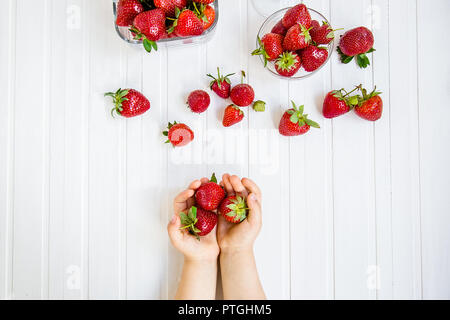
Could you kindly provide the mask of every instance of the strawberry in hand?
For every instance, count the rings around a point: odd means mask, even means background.
[[[222,98],[227,99],[230,97],[231,87],[231,80],[228,78],[233,75],[234,75],[234,73],[223,76],[220,74],[220,70],[218,66],[217,70],[218,74],[218,77],[216,78],[210,74],[207,74],[207,76],[213,79],[210,84],[210,86],[211,90],[215,92],[218,96]]]
[[[319,128],[321,127],[315,122],[309,119],[308,120],[308,116],[303,114],[304,110],[304,106],[297,107],[295,103],[292,101],[293,108],[286,111],[283,116],[280,122],[279,127],[279,131],[281,135],[290,137],[291,136],[297,136],[305,134],[310,130],[310,127]]]
[[[224,217],[228,222],[235,223],[239,223],[246,219],[247,215],[248,209],[246,202],[244,198],[240,196],[232,195],[234,196],[229,196],[223,200],[218,209],[218,213]]]
[[[358,66],[362,68],[366,68],[370,65],[370,61],[366,54],[375,52],[374,45],[374,37],[372,32],[368,29],[364,27],[360,27],[351,30],[345,33],[341,38],[339,46],[337,50],[340,55],[342,63],[347,64],[351,62],[355,56],[356,57]]]
[[[213,174],[210,181],[204,184],[197,190],[195,194],[195,198],[197,206],[205,210],[210,211],[216,210],[226,195],[222,187],[218,183],[217,185],[217,180],[215,174]]]
[[[187,213],[180,213],[181,224],[184,226],[180,229],[186,229],[200,241],[200,237],[208,235],[215,227],[217,225],[218,217],[216,213],[192,206]]]
[[[115,92],[105,93],[105,97],[113,97],[114,108],[111,110],[111,114],[114,118],[114,112],[124,117],[129,118],[138,116],[143,114],[150,109],[150,102],[143,94],[136,90],[132,89],[119,89]]]

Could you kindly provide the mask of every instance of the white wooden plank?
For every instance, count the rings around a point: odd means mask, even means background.
[[[331,121],[323,121],[322,110],[323,97],[331,90],[330,64],[309,79],[289,82],[289,99],[293,101],[298,105],[305,105],[305,111],[311,119],[322,125],[320,130],[312,128],[308,134],[302,137],[290,139],[290,175],[291,244],[292,294],[292,299],[333,299],[333,272],[334,268],[333,251],[333,228],[332,195],[331,191],[332,187],[331,174],[332,170]],[[317,1],[308,5],[329,18],[329,1]]]
[[[375,212],[374,179],[374,151],[373,124],[360,119],[353,113],[333,121],[334,211],[335,225],[335,297],[339,299],[354,298],[363,299],[376,297],[376,288],[369,289],[368,281],[372,275],[368,273],[376,264]],[[344,1],[340,0],[331,2],[331,19],[335,27],[343,27],[347,29],[364,25],[371,27],[371,19],[366,17],[366,13],[371,3],[370,1]],[[370,88],[372,84],[372,74],[370,69],[362,70],[354,63],[347,65],[340,64],[337,53],[333,58],[332,75],[332,87],[336,89],[344,87],[348,89],[361,83]]]
[[[17,1],[17,21],[24,21],[33,20],[34,24],[17,24],[17,38],[26,37],[32,33],[38,32],[43,38],[31,38],[26,42],[17,42],[17,49],[16,56],[18,68],[16,73],[15,120],[15,143],[14,147],[15,153],[14,179],[15,183],[14,196],[14,243],[13,298],[20,299],[45,298],[46,277],[45,262],[46,257],[45,246],[45,222],[47,215],[47,205],[48,187],[46,167],[47,136],[46,127],[48,113],[47,94],[46,90],[48,73],[45,54],[47,48],[41,44],[48,42],[45,26],[46,9],[44,2],[28,1]],[[28,55],[30,46],[35,48],[33,56]],[[32,102],[28,97],[33,97]]]
[[[256,100],[264,100],[267,104],[265,113],[257,113],[249,108],[249,177],[257,183],[263,192],[263,229],[257,241],[255,250],[258,269],[267,296],[271,299],[290,299],[290,290],[289,221],[289,208],[288,204],[289,198],[289,177],[288,140],[280,136],[278,132],[278,122],[286,106],[287,84],[272,76],[263,66],[259,57],[251,57],[249,65],[250,82],[256,92]],[[255,48],[257,35],[260,27],[264,21],[264,17],[254,10],[251,1],[248,13],[248,19],[249,30],[247,39],[249,55]]]
[[[417,108],[417,62],[416,13],[416,1],[406,1],[390,1],[389,7],[390,93],[391,140],[392,194],[392,232],[393,242],[392,246],[393,266],[393,298],[400,299],[418,299],[422,298],[421,277],[420,222],[420,198],[418,129],[419,123]],[[403,52],[409,52],[405,56]]]
[[[372,68],[373,74],[373,83],[378,86],[379,90],[383,92],[382,96],[384,108],[382,121],[377,122],[374,129],[375,155],[375,178],[376,215],[377,259],[376,267],[372,270],[375,274],[374,283],[377,290],[377,298],[382,299],[393,299],[393,284],[392,263],[393,265],[392,247],[391,174],[391,142],[390,93],[389,89],[390,79],[389,42],[389,0],[374,0],[371,7],[366,14],[372,15],[372,29],[376,40],[377,38],[376,52],[373,56]]]
[[[123,293],[123,286],[121,280],[124,276],[124,271],[121,267],[124,258],[120,238],[123,208],[125,199],[123,178],[121,178],[121,167],[122,151],[120,142],[124,133],[123,127],[126,120],[119,118],[113,119],[110,114],[111,106],[111,101],[103,97],[104,92],[116,90],[123,85],[124,67],[120,65],[124,44],[114,31],[111,1],[97,1],[89,5],[88,28],[96,28],[96,37],[89,37],[90,53],[89,59],[90,73],[90,80],[88,125],[86,129],[89,133],[89,196],[88,200],[89,238],[89,298],[96,299],[118,299]],[[99,20],[106,23],[99,24]]]
[[[187,107],[186,103],[188,95],[195,90],[205,88],[204,80],[204,45],[198,46],[191,46],[170,48],[168,53],[167,70],[167,118],[172,124],[174,121],[186,123],[194,132],[195,137],[192,143],[182,148],[173,148],[168,144],[164,146],[164,139],[161,134],[162,152],[167,152],[168,170],[167,179],[168,201],[167,220],[173,215],[173,198],[188,185],[191,181],[211,175],[203,164],[204,154],[204,146],[202,142],[206,139],[205,127],[206,119],[206,114],[197,115],[191,112]],[[168,262],[168,298],[172,299],[176,292],[183,262],[183,258],[173,247],[169,245]],[[160,123],[160,133],[166,128],[167,124]],[[183,72],[179,69],[183,65]]]
[[[15,24],[16,6],[12,1],[8,1],[5,5],[4,9],[0,12],[0,41],[8,45],[0,47],[0,69],[5,71],[0,76],[0,87],[5,89],[5,102],[0,107],[0,112],[4,115],[0,120],[0,148],[2,155],[0,158],[0,167],[2,168],[0,172],[0,203],[2,203],[0,211],[0,300],[9,298],[11,297],[12,283],[11,271],[12,263],[12,194],[13,190],[12,185],[13,151],[14,94],[15,64]]]
[[[450,255],[449,251],[450,243],[450,199],[441,192],[447,193],[450,188],[450,173],[448,166],[450,155],[448,144],[450,133],[447,120],[450,115],[448,102],[450,98],[449,87],[450,79],[448,54],[449,44],[440,41],[440,33],[435,30],[444,30],[446,17],[450,11],[450,2],[443,0],[433,1],[431,7],[429,2],[419,0],[417,4],[418,29],[417,38],[420,44],[418,52],[418,61],[420,61],[418,73],[419,112],[420,116],[419,126],[420,138],[420,162],[422,230],[423,295],[423,299],[450,299]],[[437,50],[429,51],[438,40],[443,45]]]

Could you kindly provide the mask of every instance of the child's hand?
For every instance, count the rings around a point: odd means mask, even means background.
[[[188,188],[188,189],[180,193],[174,200],[174,215],[168,226],[168,233],[174,247],[184,255],[186,259],[196,261],[202,261],[217,260],[220,250],[217,241],[215,228],[208,236],[202,237],[200,241],[194,236],[190,234],[186,229],[180,230],[182,227],[180,217],[180,212],[185,212],[194,205],[194,196],[195,192],[201,185],[209,182],[209,179],[203,177],[203,179],[192,182]]]
[[[261,229],[262,223],[261,203],[262,199],[260,188],[251,180],[244,177],[241,181],[238,176],[231,176],[228,174],[224,174],[221,184],[229,195],[238,195],[247,198],[247,205],[250,210],[249,210],[247,218],[239,224],[234,224],[227,222],[225,218],[219,215],[217,235],[219,245],[222,252],[254,250],[253,249],[254,242]]]

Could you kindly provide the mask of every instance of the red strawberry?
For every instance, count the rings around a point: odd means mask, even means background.
[[[155,7],[160,8],[164,11],[166,15],[170,17],[174,17],[175,15],[175,7],[179,8],[180,10],[187,6],[187,0],[154,0],[154,3]]]
[[[293,52],[287,51],[286,51],[279,57],[275,63],[275,68],[277,72],[281,75],[285,77],[291,77],[297,73],[301,66],[301,59],[299,55]]]
[[[252,52],[252,55],[262,55],[266,67],[268,61],[272,61],[278,58],[283,52],[283,44],[284,36],[274,33],[270,33],[265,35],[261,40],[258,36],[258,40],[260,47]]]
[[[203,25],[203,29],[206,30],[211,27],[215,20],[216,13],[214,8],[212,6],[203,4],[199,4],[199,7],[194,1],[193,3],[195,11],[195,12],[198,18],[202,21]]]
[[[353,106],[357,104],[358,100],[357,96],[350,96],[351,93],[356,90],[356,89],[348,93],[343,89],[340,90],[337,90],[329,92],[326,97],[323,104],[323,113],[324,117],[330,119],[338,117],[349,112]]]
[[[310,30],[310,34],[313,42],[318,45],[322,44],[325,45],[330,43],[335,37],[334,31],[341,30],[342,29],[338,29],[334,30],[330,27],[328,23],[324,22],[321,26],[318,21],[314,20],[312,22],[312,29]]]
[[[210,4],[214,2],[216,0],[194,0],[193,2],[204,4]]]
[[[309,12],[307,8],[304,4],[299,4],[289,9],[285,14],[282,20],[283,25],[287,30],[296,24],[301,24],[304,28],[309,29],[311,25],[311,17]]]
[[[376,88],[369,94],[367,94],[367,91],[360,86],[360,89],[363,95],[363,97],[359,96],[360,101],[359,102],[355,109],[356,114],[362,118],[369,121],[375,121],[379,120],[382,116],[383,108],[383,102],[380,96],[381,92],[376,92]]]
[[[229,196],[222,201],[218,209],[218,213],[222,215],[226,220],[232,223],[239,223],[246,219],[248,210],[247,205],[245,199],[239,196]]]
[[[309,46],[305,49],[301,51],[301,59],[304,69],[308,72],[312,72],[316,70],[322,66],[326,61],[328,57],[328,51],[326,48],[322,48],[314,46],[310,45],[312,46]]]
[[[173,147],[180,147],[185,146],[194,140],[194,134],[192,130],[186,125],[184,124],[180,124],[175,121],[174,124],[169,123],[168,126],[168,131],[163,131],[163,135],[168,137],[168,139],[165,143],[171,143]]]
[[[297,108],[294,102],[292,101],[293,108],[286,111],[283,116],[280,122],[279,127],[279,131],[281,135],[286,136],[297,136],[302,135],[306,133],[310,130],[310,127],[319,128],[321,127],[315,122],[309,119],[308,119],[307,115],[303,114],[304,109],[303,105]]]
[[[236,86],[231,90],[230,96],[233,103],[240,107],[246,107],[252,104],[254,100],[255,96],[254,90],[253,89],[250,85],[246,84],[243,83],[243,80],[245,76],[245,72],[243,70],[242,72],[242,83]]]
[[[169,33],[175,32],[176,35],[180,37],[196,36],[201,35],[204,31],[202,22],[193,11],[186,9],[182,11],[175,7],[176,17],[173,26],[169,29]]]
[[[280,20],[273,28],[271,31],[271,33],[274,33],[279,34],[283,36],[285,36],[288,30],[288,29],[285,28],[282,22],[282,20]]]
[[[217,209],[219,205],[226,196],[225,192],[222,187],[217,184],[217,179],[214,173],[211,178],[210,182],[203,185],[196,191],[195,196],[196,204],[201,208],[205,210],[212,211]]]
[[[353,60],[356,55],[358,64],[361,68],[365,68],[370,65],[370,61],[366,54],[376,51],[373,47],[374,43],[374,37],[372,32],[368,29],[364,27],[360,27],[351,30],[345,33],[341,38],[339,46],[338,51],[341,57],[341,61],[346,64]]]
[[[296,51],[307,47],[311,42],[311,37],[309,33],[309,30],[302,26],[303,25],[296,24],[289,29],[284,39],[283,43],[283,47],[285,51]]]
[[[134,19],[133,26],[129,29],[135,36],[135,40],[143,40],[143,44],[146,51],[151,52],[152,49],[157,50],[157,46],[156,41],[161,39],[167,37],[165,22],[166,18],[164,11],[161,9],[152,9],[154,10],[147,11],[140,14]]]
[[[220,70],[221,69],[217,68],[218,74],[218,78],[216,78],[210,74],[206,75],[209,77],[213,79],[210,84],[210,86],[211,90],[215,92],[218,96],[222,98],[227,99],[230,97],[231,85],[231,80],[228,78],[233,75],[234,75],[234,73],[223,76],[220,74]]]
[[[238,107],[234,105],[229,105],[225,110],[223,120],[223,126],[225,127],[229,127],[238,123],[242,121],[244,117],[244,114],[242,110]]]
[[[196,90],[191,93],[188,98],[188,102],[187,102],[192,112],[197,113],[201,113],[205,112],[208,108],[210,104],[210,97],[208,93],[202,90]]]
[[[141,93],[133,89],[118,89],[115,93],[113,92],[106,93],[105,96],[112,97],[115,107],[112,109],[111,114],[114,118],[114,112],[124,117],[128,118],[138,116],[144,113],[150,109],[150,103],[146,97]]]
[[[190,233],[197,237],[198,240],[200,240],[199,236],[200,237],[208,235],[214,228],[217,224],[218,218],[217,214],[213,212],[204,210],[200,208],[194,206],[190,208],[187,214],[185,213],[180,213],[181,223],[184,227],[180,229],[188,229]]]
[[[128,27],[133,24],[133,21],[137,15],[143,12],[144,8],[139,0],[120,0],[117,6],[117,17],[116,22],[117,26]]]

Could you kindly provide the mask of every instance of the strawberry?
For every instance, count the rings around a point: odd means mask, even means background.
[[[184,227],[180,229],[188,229],[190,233],[200,240],[200,237],[208,235],[215,227],[217,225],[218,217],[216,213],[192,206],[188,212],[188,213],[180,213],[181,223]]]
[[[104,93],[106,97],[107,96],[112,97],[115,107],[112,109],[111,114],[114,118],[114,112],[124,117],[129,118],[141,115],[150,109],[150,103],[148,99],[141,93],[136,90],[132,89],[119,89],[115,92]]]
[[[195,195],[196,205],[205,210],[212,211],[217,209],[219,205],[226,196],[225,192],[221,186],[217,184],[217,180],[215,174],[213,174],[209,183],[204,184],[196,191]]]
[[[209,29],[212,25],[214,23],[216,14],[215,10],[212,6],[203,4],[199,4],[199,7],[194,1],[193,3],[194,11],[198,18],[202,21],[203,25],[203,29],[205,30]]]
[[[252,52],[252,55],[261,55],[264,60],[264,65],[267,66],[267,61],[272,61],[278,58],[283,52],[283,44],[284,36],[274,33],[270,33],[265,35],[264,35],[262,39],[258,38],[259,45],[260,47]]]
[[[244,114],[242,110],[238,107],[234,105],[229,105],[225,110],[223,120],[223,126],[225,127],[229,127],[238,123],[242,121],[244,117]]]
[[[282,24],[287,30],[296,24],[301,24],[305,29],[309,29],[311,26],[311,17],[309,12],[307,8],[304,4],[299,4],[289,9],[285,14],[282,20]]]
[[[356,114],[362,118],[369,121],[375,121],[379,120],[382,116],[383,108],[383,102],[380,96],[381,92],[376,92],[376,88],[369,94],[367,94],[367,90],[362,88],[360,85],[360,90],[364,96],[359,96],[359,102],[355,109]]]
[[[254,100],[255,96],[254,90],[253,89],[250,85],[246,84],[243,83],[243,79],[245,78],[245,73],[243,70],[241,80],[242,83],[234,87],[231,91],[230,95],[232,102],[236,105],[240,107],[246,107],[252,104]]]
[[[201,35],[204,31],[202,22],[197,16],[194,12],[188,9],[181,11],[177,8],[175,8],[176,18],[171,28],[169,28],[169,33],[174,32],[177,36],[181,37],[196,36]]]
[[[288,30],[288,29],[285,28],[282,22],[282,20],[280,20],[273,28],[271,31],[271,33],[274,33],[279,34],[283,36],[285,36]]]
[[[218,209],[218,213],[222,215],[226,220],[232,223],[239,223],[246,219],[248,210],[247,205],[245,199],[239,196],[229,196],[222,201]]]
[[[311,42],[311,37],[308,29],[301,25],[297,24],[289,29],[284,39],[283,43],[283,47],[285,51],[296,51],[307,47]]]
[[[167,37],[165,22],[166,18],[164,11],[161,9],[152,9],[154,10],[147,11],[140,14],[134,19],[133,25],[130,30],[135,36],[135,40],[143,40],[143,45],[147,52],[151,52],[152,49],[157,50],[157,46],[156,41],[161,39]]]
[[[133,21],[137,15],[143,12],[144,8],[139,0],[120,0],[117,6],[117,17],[116,22],[117,26],[124,27],[128,27],[133,24]]]
[[[323,113],[324,117],[330,119],[338,117],[349,112],[358,102],[358,96],[350,96],[351,93],[358,89],[357,87],[356,89],[348,93],[343,89],[333,91],[329,92],[325,98],[323,105]]]
[[[184,124],[178,123],[175,120],[174,124],[170,123],[168,125],[168,131],[163,131],[163,135],[169,138],[165,143],[171,143],[173,147],[181,147],[187,145],[194,140],[194,134],[192,130],[188,126]]]
[[[310,46],[309,46],[305,49],[301,51],[301,59],[304,69],[308,72],[312,72],[316,70],[322,66],[326,61],[328,57],[328,50],[325,48],[317,47],[312,45]]]
[[[293,52],[287,51],[286,51],[276,60],[275,64],[275,68],[278,73],[282,76],[287,77],[291,77],[297,73],[301,66],[301,59],[299,55]]]
[[[183,9],[187,4],[187,0],[154,0],[154,3],[155,7],[160,8],[164,11],[166,15],[170,17],[174,17],[175,15],[175,6],[179,9]]]
[[[218,96],[222,98],[227,99],[230,97],[231,85],[231,80],[228,78],[233,75],[234,75],[234,73],[223,76],[220,74],[220,70],[218,66],[217,70],[218,72],[218,77],[216,78],[210,74],[206,75],[209,77],[213,79],[210,84],[210,86],[211,90],[215,92]]]
[[[307,115],[303,114],[304,110],[304,106],[297,107],[293,101],[292,102],[293,108],[286,111],[283,116],[280,122],[279,127],[279,131],[281,135],[286,136],[297,136],[302,135],[306,133],[310,130],[310,127],[319,128],[321,127],[315,122],[309,119],[308,119]]]
[[[318,21],[314,20],[312,22],[312,29],[310,30],[310,34],[313,42],[318,45],[322,44],[323,45],[329,44],[330,42],[334,40],[335,36],[334,32],[343,29],[339,29],[333,30],[326,21],[322,23],[324,24],[320,25]]]
[[[214,2],[216,0],[194,0],[193,2],[199,3],[202,4],[210,4]]]
[[[197,113],[201,113],[205,112],[208,108],[210,104],[210,97],[208,93],[202,90],[196,90],[191,93],[188,98],[188,102],[187,103],[192,112]]]
[[[345,33],[341,38],[339,46],[337,50],[341,57],[341,62],[347,64],[352,61],[355,56],[357,57],[357,63],[361,68],[365,68],[370,65],[370,61],[366,54],[374,52],[376,50],[373,48],[374,42],[374,37],[372,32],[368,29],[364,27],[360,27],[351,30]]]

